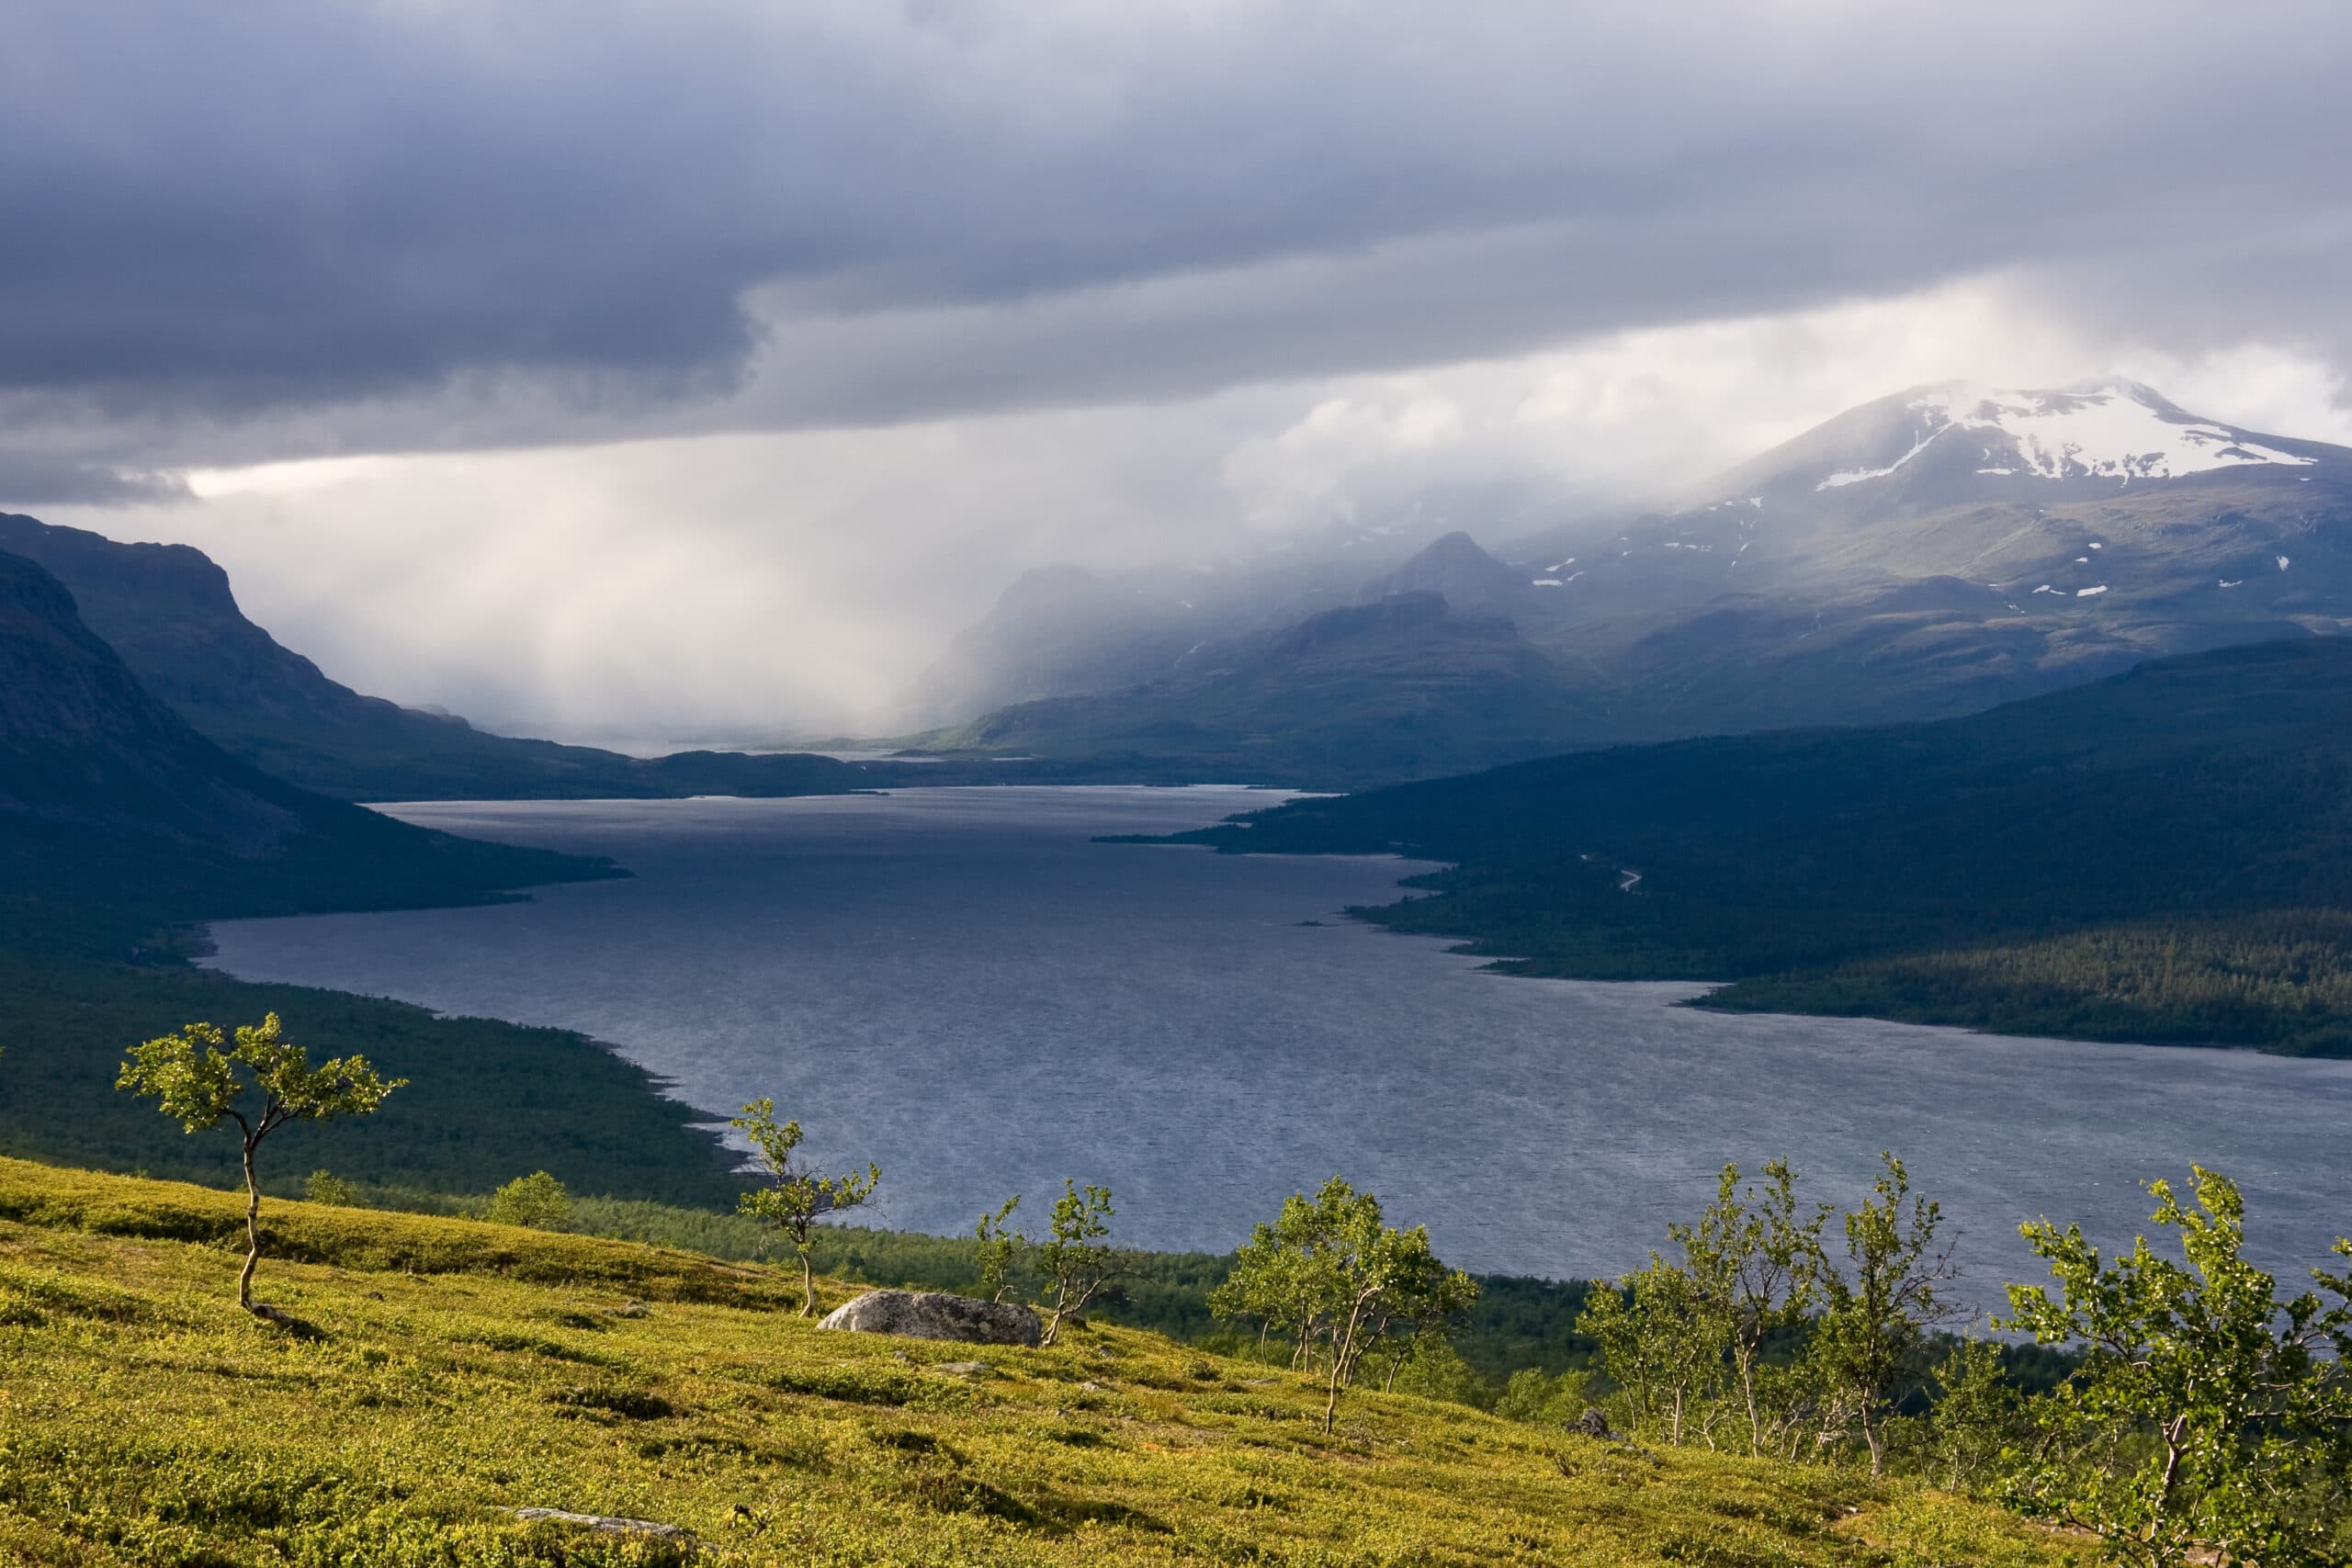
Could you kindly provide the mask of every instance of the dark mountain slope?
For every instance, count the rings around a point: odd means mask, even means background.
[[[1780,978],[1748,992],[1786,1007],[1821,1005],[1833,974],[1855,1010],[1984,1023],[2002,987],[1990,978],[1962,986],[1921,955],[1997,949],[2080,967],[2070,1007],[2111,980],[2084,933],[2145,945],[2169,931],[2182,969],[2166,1007],[2110,1008],[2094,1032],[2127,1037],[2225,1039],[2352,1049],[2352,1013],[2340,1012],[2327,987],[2352,976],[2352,953],[2337,936],[2324,971],[2279,980],[2264,966],[2311,945],[2308,931],[2286,938],[2276,922],[2304,911],[2352,909],[2352,639],[2307,637],[2157,661],[2096,683],[1947,722],[1860,730],[1786,731],[1584,753],[1330,800],[1303,801],[1195,838],[1236,852],[1398,852],[1454,863],[1428,882],[1439,895],[1378,912],[1400,930],[1469,934],[1477,948],[1530,973],[1604,977]],[[2220,977],[2213,953],[2235,945],[2241,974]],[[1892,985],[1883,964],[1910,963],[1911,991]],[[2058,1027],[2046,1012],[2003,1027]],[[2184,1022],[2184,987],[2206,998]]]
[[[961,632],[902,701],[910,728],[945,727],[1026,701],[1112,692],[1181,673],[1193,656],[1207,649],[1275,630],[1326,609],[1356,602],[1365,579],[1405,559],[1430,536],[1430,525],[1416,520],[1282,538],[1249,554],[1208,564],[1153,566],[1104,576],[1070,564],[1029,570],[1004,591],[987,615]]]
[[[222,569],[189,546],[125,545],[89,532],[45,525],[27,516],[0,514],[0,548],[39,563],[69,587],[89,626],[156,696],[230,753],[290,783],[345,799],[655,797],[700,794],[773,795],[834,793],[868,786],[858,769],[822,756],[694,752],[647,761],[599,750],[487,734],[449,717],[406,709],[340,685],[242,615]]]
[[[1593,717],[1548,659],[1527,646],[1502,616],[1455,614],[1437,594],[1421,592],[1320,613],[1282,630],[1201,651],[1177,675],[1125,692],[1019,705],[941,738],[949,746],[1070,757],[1154,758],[1170,776],[1236,778],[1329,786],[1431,774],[1510,756],[1536,754]]]
[[[1361,595],[1367,602],[1403,593],[1434,592],[1459,610],[1485,610],[1507,613],[1530,596],[1531,579],[1490,556],[1466,532],[1455,531],[1442,536],[1395,570],[1374,580]]]
[[[111,649],[80,621],[71,594],[38,565],[0,554],[0,939],[113,950],[164,923],[202,917],[475,900],[523,885],[612,874],[604,863],[427,832],[277,781],[226,755],[147,693]]]

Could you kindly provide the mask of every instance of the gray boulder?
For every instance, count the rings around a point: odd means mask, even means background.
[[[547,1522],[574,1527],[599,1534],[644,1537],[667,1541],[687,1542],[693,1540],[688,1530],[659,1522],[626,1517],[593,1515],[540,1506],[526,1506],[509,1509],[515,1518],[526,1522]]]
[[[1035,1347],[1039,1344],[1043,1326],[1037,1313],[1025,1305],[986,1302],[945,1292],[878,1290],[854,1299],[821,1319],[819,1328],[893,1335],[924,1338]]]

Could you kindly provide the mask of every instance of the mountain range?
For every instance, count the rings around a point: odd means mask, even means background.
[[[925,738],[930,746],[1045,755],[1148,757],[1177,773],[1250,761],[1261,780],[1346,786],[1587,747],[1807,724],[1888,722],[1953,716],[2108,675],[2148,658],[2263,639],[2352,629],[2352,449],[2245,431],[2186,412],[2143,385],[2113,380],[2038,392],[1924,386],[1853,409],[1638,519],[1564,525],[1490,553],[1459,531],[1347,584],[1328,557],[1308,571],[1227,572],[1217,604],[1245,607],[1220,624],[1204,611],[1180,625],[1117,609],[1201,578],[1168,570],[1118,587],[1079,574],[1031,578],[957,644],[975,692],[1025,695]],[[1432,593],[1445,604],[1378,619],[1327,621],[1335,596],[1357,602]],[[1409,745],[1379,744],[1401,718],[1416,727]],[[1018,680],[997,654],[1024,649]],[[1320,648],[1311,662],[1295,657],[1300,637]]]

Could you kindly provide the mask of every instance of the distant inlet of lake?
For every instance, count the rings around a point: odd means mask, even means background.
[[[1671,1006],[1704,987],[1527,980],[1489,975],[1440,943],[1346,921],[1347,906],[1389,901],[1415,865],[1391,859],[1216,855],[1196,849],[1096,843],[1098,835],[1178,831],[1281,798],[1237,788],[994,787],[797,799],[418,804],[385,808],[404,820],[483,838],[615,857],[632,879],[558,886],[510,906],[220,923],[212,964],[236,976],[400,998],[441,1010],[580,1030],[660,1075],[716,1121],[763,1094],[804,1124],[819,1158],[883,1167],[876,1224],[954,1234],[1016,1190],[1034,1225],[1066,1177],[1114,1189],[1122,1239],[1159,1248],[1228,1249],[1288,1194],[1339,1172],[1378,1192],[1396,1222],[1427,1224],[1442,1258],[1476,1270],[1587,1278],[1624,1271],[1706,1202],[1721,1164],[1791,1156],[1817,1197],[1848,1202],[1867,1190],[1881,1149],[1895,1149],[1957,1231],[1973,1300],[1996,1303],[2001,1280],[2033,1277],[2015,1225],[2045,1213],[2113,1245],[2145,1227],[2143,1180],[2204,1163],[2235,1176],[2247,1194],[2253,1250],[2297,1279],[2352,1222],[2352,1066],[2238,1053],[2012,1039],[1862,1021],[1714,1014]]]

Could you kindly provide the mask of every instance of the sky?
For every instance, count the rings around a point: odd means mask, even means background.
[[[921,670],[1023,569],[1066,560],[1106,570],[1252,551],[1348,522],[1442,513],[1489,542],[1668,493],[1861,400],[1931,379],[2045,387],[2120,371],[2201,414],[2278,434],[2352,443],[2352,11],[2337,0],[1928,5],[1657,0],[1645,6],[1256,0],[237,0],[222,5],[0,3],[0,506],[113,536],[193,542],[223,562],[253,616],[362,690],[556,733],[879,728]]]

